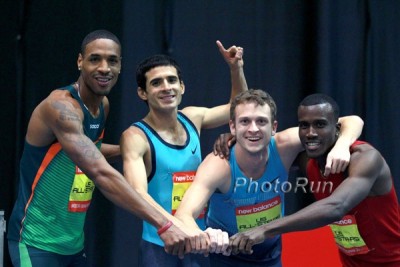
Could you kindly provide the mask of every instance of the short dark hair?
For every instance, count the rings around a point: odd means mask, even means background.
[[[96,30],[94,31],[89,33],[83,40],[81,46],[81,53],[83,56],[87,45],[91,42],[98,39],[109,39],[113,41],[118,44],[119,47],[121,47],[121,45],[119,39],[112,33],[106,30],[100,29],[101,30]]]
[[[333,111],[334,119],[338,120],[340,112],[340,109],[337,103],[334,99],[327,95],[319,93],[315,93],[317,94],[312,94],[306,97],[300,102],[299,106],[309,106],[323,104],[329,104],[331,107]]]
[[[276,120],[277,112],[277,108],[276,104],[274,100],[269,94],[264,91],[260,89],[250,89],[248,90],[243,92],[238,95],[232,100],[230,108],[230,118],[233,122],[235,119],[235,110],[237,105],[245,103],[255,103],[258,105],[265,106],[263,105],[268,104],[270,108],[271,114],[271,120],[272,122]]]
[[[159,55],[154,55],[147,58],[140,62],[137,67],[136,72],[136,79],[138,86],[142,88],[144,91],[146,88],[146,78],[145,74],[150,70],[156,67],[163,66],[171,66],[175,68],[179,79],[181,83],[182,81],[182,75],[181,70],[178,64],[174,59],[169,56],[161,54],[157,54]]]

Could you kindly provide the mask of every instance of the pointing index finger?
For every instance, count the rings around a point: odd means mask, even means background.
[[[227,51],[226,50],[222,43],[218,40],[217,39],[216,43],[220,51],[221,52]]]

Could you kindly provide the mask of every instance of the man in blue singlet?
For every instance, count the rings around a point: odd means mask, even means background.
[[[124,177],[108,163],[106,159],[120,155],[119,146],[102,144],[105,123],[109,110],[108,94],[116,83],[121,69],[121,49],[119,39],[113,34],[103,29],[89,33],[84,39],[76,62],[80,73],[78,80],[71,85],[55,90],[34,109],[30,119],[25,139],[24,149],[20,164],[19,194],[8,224],[8,234],[9,250],[13,266],[52,267],[72,266],[81,267],[87,265],[84,251],[84,224],[86,213],[89,208],[95,186],[111,201],[147,221],[159,229],[169,220],[131,188]],[[162,237],[166,244],[179,240],[183,243],[186,235],[172,224],[164,233]]]
[[[120,145],[123,159],[124,175],[132,186],[147,200],[151,201],[167,217],[176,224],[180,223],[173,216],[184,193],[191,183],[197,168],[201,161],[201,152],[199,138],[201,129],[218,127],[229,122],[229,98],[226,104],[212,108],[198,107],[193,106],[178,110],[178,106],[185,91],[185,86],[181,76],[180,68],[175,60],[165,55],[155,55],[144,60],[139,64],[136,74],[138,86],[138,96],[148,104],[149,112],[141,121],[135,123],[122,134]],[[181,259],[175,254],[182,254],[185,244],[181,242],[177,251],[172,251],[160,238],[168,225],[160,230],[144,221],[140,255],[140,266],[208,266],[208,259],[202,255],[188,255]],[[230,68],[232,83],[232,96],[248,89],[243,72],[242,48],[233,46],[226,50],[221,43],[217,41],[219,50]],[[197,229],[185,231],[191,235],[203,235],[208,239],[208,235]],[[201,229],[204,229],[204,218],[202,213],[197,220]],[[175,255],[166,254],[167,251]]]
[[[272,97],[262,90],[255,90],[251,89],[238,95],[231,104],[230,111],[230,127],[231,133],[236,139],[236,144],[231,148],[229,159],[210,153],[200,165],[193,183],[186,193],[178,210],[175,215],[186,225],[195,228],[194,221],[209,200],[206,226],[228,232],[230,236],[239,232],[243,232],[284,216],[284,189],[282,185],[287,181],[289,169],[299,152],[303,150],[296,128],[291,128],[277,133],[276,106]],[[222,253],[209,255],[211,266],[258,266],[281,267],[281,239],[279,235],[253,247],[252,255],[243,254],[231,255],[227,242]],[[361,133],[363,124],[361,119],[355,116],[340,118],[343,126],[337,145],[330,151],[335,155],[349,155],[349,146]],[[345,166],[347,158],[338,158],[333,162],[326,163],[333,173]],[[197,240],[197,247],[191,251],[202,252],[208,248],[204,240]]]

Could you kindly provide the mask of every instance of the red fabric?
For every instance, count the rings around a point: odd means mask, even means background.
[[[381,196],[369,197],[365,199],[348,213],[356,217],[359,232],[370,250],[367,254],[348,256],[340,251],[340,256],[345,266],[400,266],[400,214],[398,201],[394,187],[394,185],[389,193]],[[334,189],[338,187],[342,181],[346,178],[344,173],[323,177],[320,173],[316,160],[313,159],[308,162],[307,171],[309,182],[314,182],[314,185],[328,181],[334,183],[333,190],[329,190],[329,187],[326,187],[325,193],[320,186],[319,192],[313,192],[317,200],[330,196]],[[357,140],[352,146],[352,148],[357,145],[366,143]],[[396,262],[394,265],[390,265],[390,262]]]
[[[338,250],[334,241],[333,234],[328,225],[314,230],[297,232],[287,233],[282,235],[282,262],[284,267],[338,267],[342,266],[340,260]]]

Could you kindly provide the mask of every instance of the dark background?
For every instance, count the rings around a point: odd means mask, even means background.
[[[230,79],[228,68],[218,51],[214,41],[219,40],[227,47],[234,44],[244,47],[245,72],[249,88],[260,88],[269,92],[277,102],[279,129],[296,125],[296,110],[298,102],[308,94],[316,92],[327,93],[336,99],[342,109],[342,115],[356,114],[362,117],[365,123],[362,137],[379,149],[390,165],[398,193],[400,188],[399,129],[398,89],[400,85],[400,0],[341,0],[311,1],[290,0],[172,1],[131,0],[117,1],[82,1],[5,0],[0,11],[1,39],[1,60],[0,69],[2,92],[0,103],[2,118],[0,151],[1,155],[0,176],[0,208],[8,219],[15,199],[18,180],[18,165],[28,120],[33,108],[54,89],[76,81],[78,74],[76,61],[82,39],[90,31],[103,28],[112,31],[120,38],[122,45],[123,66],[119,81],[109,96],[111,109],[106,131],[106,142],[118,143],[121,132],[146,114],[147,108],[136,96],[135,65],[143,58],[156,53],[170,53],[180,64],[183,71],[186,90],[181,107],[190,105],[211,106],[225,103],[229,99]],[[141,230],[140,220],[115,206],[97,192],[87,218],[86,231],[88,256],[92,266],[136,266],[137,251]],[[201,138],[203,155],[211,150],[214,139],[229,128],[222,127],[218,129],[203,131]],[[294,198],[289,197],[288,213],[296,209]],[[5,267],[10,266],[7,250],[5,252]],[[121,171],[121,163],[114,166]]]

